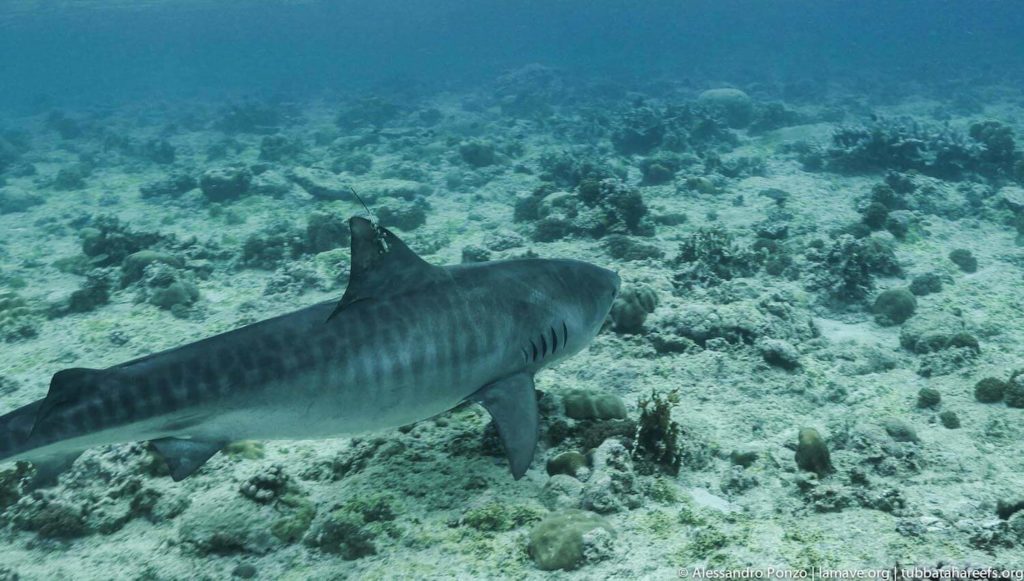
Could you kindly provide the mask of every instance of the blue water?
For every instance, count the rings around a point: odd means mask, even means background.
[[[903,80],[993,79],[1020,78],[1024,64],[1024,7],[1019,2],[971,1],[667,1],[430,1],[178,2],[172,0],[129,9],[100,2],[37,2],[29,8],[13,3],[0,9],[0,105],[23,107],[36,103],[103,102],[130,98],[215,97],[230,94],[307,95],[389,81],[421,87],[444,87],[491,77],[505,69],[537,61],[573,73],[625,79],[664,76],[744,82],[772,80],[898,77]]]

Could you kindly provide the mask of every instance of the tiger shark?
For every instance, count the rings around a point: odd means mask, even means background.
[[[59,371],[52,377],[46,397],[0,417],[0,461],[26,460],[35,464],[38,481],[50,482],[88,447],[146,440],[165,461],[174,481],[191,475],[228,443],[239,439],[274,440],[322,439],[349,436],[403,426],[439,415],[465,402],[479,403],[490,413],[515,479],[522,478],[532,461],[538,438],[538,411],[534,383],[535,373],[584,349],[600,331],[620,287],[617,273],[582,261],[563,259],[521,259],[446,266],[428,264],[389,230],[368,219],[350,218],[351,263],[349,283],[340,301],[329,301],[104,369],[73,368]]]

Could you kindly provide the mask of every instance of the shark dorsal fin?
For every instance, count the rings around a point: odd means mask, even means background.
[[[342,298],[328,319],[332,318],[349,305],[357,301],[399,294],[420,286],[449,279],[449,275],[444,268],[432,265],[425,261],[414,252],[391,231],[362,217],[354,217],[350,219],[351,241],[351,266],[348,286]]]

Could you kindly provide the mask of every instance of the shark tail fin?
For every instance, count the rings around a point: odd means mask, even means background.
[[[28,441],[39,408],[42,403],[41,399],[12,411],[0,417],[0,463],[9,458],[19,457],[25,452],[31,449]]]
[[[43,400],[39,400],[0,416],[0,462],[10,458],[30,461],[35,470],[30,482],[33,488],[55,484],[60,473],[67,469],[81,453],[81,451],[70,451],[44,456],[33,456],[30,451],[38,446],[30,437],[34,423]]]

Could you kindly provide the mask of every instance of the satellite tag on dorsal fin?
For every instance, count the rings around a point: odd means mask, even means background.
[[[361,217],[350,218],[351,241],[351,270],[347,289],[328,321],[347,306],[357,301],[399,294],[424,285],[450,279],[450,276],[444,268],[432,265],[422,259],[389,230]]]

